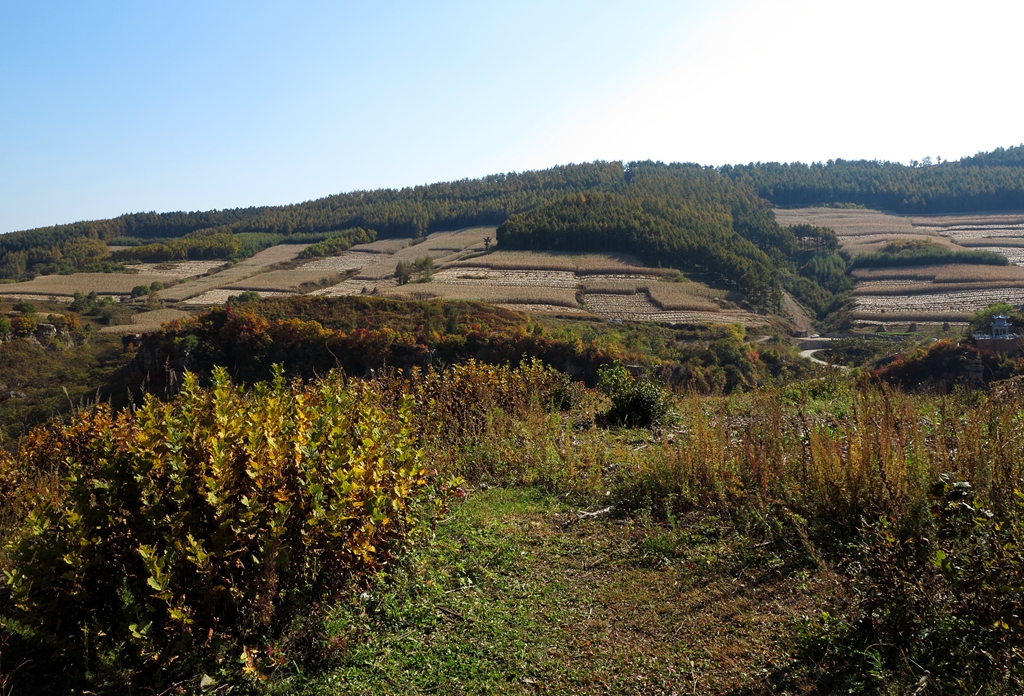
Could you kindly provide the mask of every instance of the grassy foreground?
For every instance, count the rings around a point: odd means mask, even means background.
[[[598,393],[535,363],[512,368],[469,363],[448,369],[351,381],[336,375],[305,384],[277,379],[250,390],[233,387],[221,370],[210,390],[191,380],[172,403],[154,402],[112,420],[101,410],[32,436],[19,456],[2,462],[6,587],[0,587],[0,693],[96,693],[413,694],[425,693],[1015,694],[1024,684],[1024,386],[1013,379],[983,391],[921,396],[840,375],[725,397],[678,395],[658,426],[625,428],[612,421],[665,405],[669,397],[620,370]]]
[[[473,492],[395,577],[380,581],[332,611],[324,626],[324,646],[334,653],[324,674],[272,679],[270,692],[322,694],[633,693],[753,693],[778,680],[804,691],[800,677],[791,678],[798,627],[819,609],[829,592],[828,583],[814,567],[791,567],[780,555],[717,518],[705,515],[669,524],[581,516],[579,509],[536,489],[493,489]]]

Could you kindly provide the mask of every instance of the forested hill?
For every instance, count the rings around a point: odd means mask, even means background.
[[[198,233],[270,233],[286,235],[332,231],[357,227],[374,230],[382,237],[419,236],[431,232],[473,225],[500,224],[511,214],[527,210],[571,192],[614,189],[623,182],[623,165],[618,162],[596,162],[587,164],[562,166],[540,171],[494,175],[478,179],[445,182],[409,188],[351,192],[293,205],[199,212],[145,213],[126,214],[113,219],[75,223],[22,231],[0,236],[0,252],[22,251],[40,247],[52,247],[74,238],[86,237],[108,241],[122,237],[145,240],[173,238]]]
[[[791,231],[778,226],[767,202],[757,197],[748,186],[738,185],[707,167],[646,162],[631,164],[625,173],[623,185],[610,192],[577,193],[513,216],[498,228],[497,237],[501,248],[567,250],[612,251],[635,253],[650,263],[659,263],[705,274],[746,294],[753,305],[774,309],[781,297],[777,271],[796,250],[798,242]]]
[[[760,163],[721,167],[719,171],[734,181],[750,185],[764,198],[781,207],[798,207],[841,204],[858,204],[866,207],[900,213],[951,213],[1024,209],[1024,144],[964,158],[958,161],[945,161],[933,164],[928,158],[914,167],[891,162],[831,160],[827,163],[801,164]]]

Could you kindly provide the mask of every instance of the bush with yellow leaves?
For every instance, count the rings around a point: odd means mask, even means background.
[[[78,414],[69,426],[55,425],[30,440],[20,455],[25,467],[63,462],[63,494],[39,500],[9,553],[8,587],[23,620],[43,636],[89,662],[114,660],[105,670],[135,670],[147,664],[169,664],[177,656],[196,651],[220,652],[222,648],[272,636],[315,603],[337,595],[361,576],[386,564],[417,525],[439,512],[444,500],[423,461],[411,422],[412,398],[400,397],[392,411],[383,407],[378,387],[332,376],[307,385],[285,382],[279,370],[274,380],[246,391],[234,386],[221,368],[207,390],[188,375],[179,395],[169,404],[150,398],[138,409],[113,415],[104,407]]]

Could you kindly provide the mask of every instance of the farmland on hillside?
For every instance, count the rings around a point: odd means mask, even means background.
[[[854,257],[883,251],[891,243],[928,243],[957,251],[994,251],[1007,257],[1013,265],[1007,266],[957,263],[909,266],[863,267],[851,271],[855,282],[853,319],[869,323],[901,321],[962,321],[970,314],[994,302],[1023,303],[1024,296],[1024,249],[1015,245],[1024,245],[1024,216],[1019,214],[919,216],[902,216],[867,210],[813,208],[775,211],[782,224],[812,224],[834,228],[844,252]]]

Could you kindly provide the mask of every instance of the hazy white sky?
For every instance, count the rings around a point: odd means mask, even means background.
[[[556,0],[401,2],[179,0],[171,3],[0,0],[0,232],[146,210],[192,210],[296,202],[348,190],[403,186],[598,159],[692,161],[709,164],[866,158],[908,161],[929,155],[950,159],[1024,141],[1019,32],[1024,23],[1024,2],[740,0],[610,1]]]

